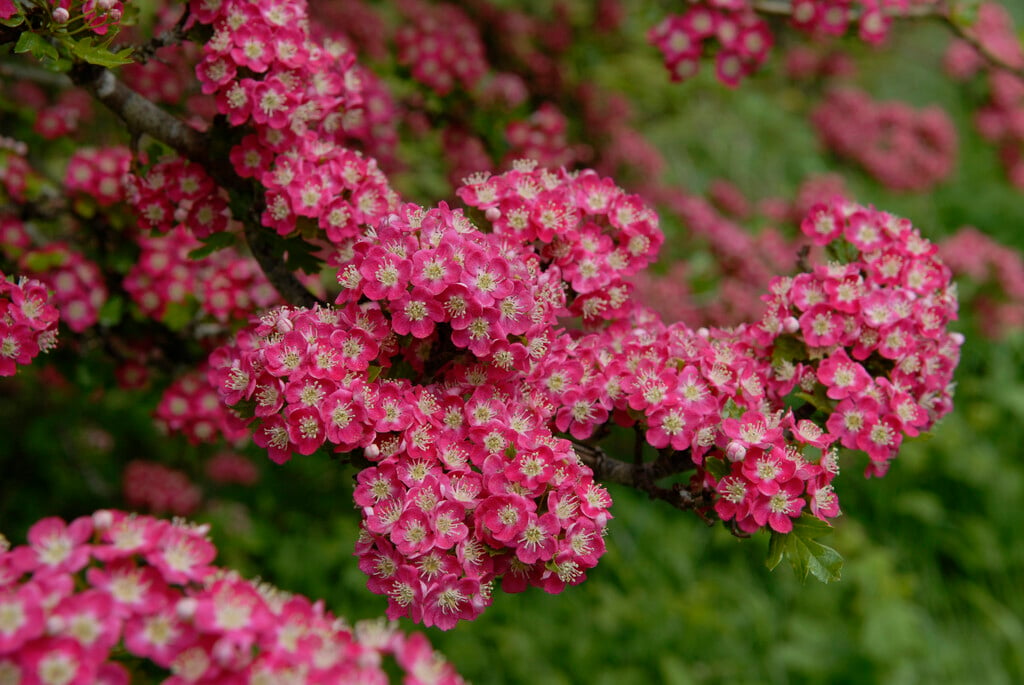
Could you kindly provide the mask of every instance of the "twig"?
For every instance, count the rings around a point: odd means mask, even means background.
[[[69,74],[72,82],[84,89],[124,121],[132,135],[145,134],[168,145],[184,157],[203,166],[215,181],[223,187],[251,191],[251,186],[237,175],[230,165],[210,157],[211,144],[206,136],[165,111],[124,84],[109,69],[87,64],[76,64]],[[287,302],[297,306],[312,307],[320,301],[302,285],[272,248],[273,238],[259,220],[259,201],[244,216],[239,218],[245,226],[245,235],[251,251],[270,282]]]
[[[935,2],[931,4],[914,6],[904,9],[893,7],[882,8],[881,12],[894,19],[936,19],[945,25],[951,32],[974,48],[978,54],[992,66],[1010,73],[1024,80],[1024,65],[1015,65],[1008,62],[990,50],[977,36],[972,34],[969,28],[954,20],[949,4],[945,2]],[[786,17],[792,16],[792,3],[787,0],[758,0],[751,4],[752,9],[761,14]],[[859,13],[855,8],[848,8],[850,20],[858,19]]]

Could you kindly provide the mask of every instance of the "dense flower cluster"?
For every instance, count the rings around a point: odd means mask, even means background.
[[[983,334],[997,339],[1012,331],[1024,329],[1024,260],[1018,251],[1000,244],[972,227],[966,227],[942,242],[939,249],[940,256],[958,278],[968,278],[979,291],[971,300],[971,312],[976,316]]]
[[[0,678],[1,682],[76,685],[124,685],[130,681],[128,666],[140,661],[167,674],[166,683],[388,683],[383,658],[393,655],[408,684],[462,683],[455,670],[435,653],[422,635],[406,636],[382,622],[361,623],[352,628],[326,610],[323,605],[210,565],[217,553],[204,527],[115,511],[101,511],[68,523],[56,517],[39,520],[28,530],[28,544],[9,549],[2,536],[0,550]]]
[[[669,15],[649,32],[649,40],[664,55],[665,65],[674,81],[687,80],[698,73],[702,54],[713,44],[718,48],[715,53],[716,75],[720,81],[730,86],[737,86],[742,78],[756,71],[765,60],[774,40],[766,22],[757,15],[745,0],[708,0],[708,2],[692,5],[683,15]]]
[[[501,175],[469,179],[469,183],[457,191],[464,203],[484,211],[496,234],[521,244],[542,243],[541,255],[560,271],[561,279],[571,288],[570,312],[589,323],[618,317],[628,310],[630,287],[625,280],[645,267],[653,260],[664,239],[656,215],[639,196],[626,193],[610,180],[588,170],[573,174],[562,172],[557,173],[521,164],[517,169]]]
[[[967,41],[954,41],[948,49],[945,61],[947,72],[956,79],[968,79],[980,71],[986,74],[989,92],[987,102],[976,114],[975,124],[983,136],[999,146],[1000,156],[1012,183],[1019,188],[1024,188],[1024,124],[1024,83],[1018,75],[1002,68],[994,68]],[[977,20],[968,30],[971,37],[978,41],[987,53],[1011,68],[1024,69],[1024,51],[1014,29],[1012,17],[1003,6],[992,2],[984,2],[978,9]]]
[[[53,291],[55,303],[60,312],[61,319],[72,331],[80,333],[98,321],[100,309],[107,300],[108,293],[100,267],[64,242],[53,242],[42,248],[34,249],[23,253],[19,262],[23,270],[46,284]]]
[[[166,431],[183,434],[191,444],[214,442],[222,439],[231,442],[240,441],[249,434],[222,404],[215,389],[206,381],[206,366],[188,372],[176,379],[164,392],[154,414],[157,424]]]
[[[571,166],[576,156],[568,143],[566,132],[568,123],[566,117],[552,103],[546,103],[526,119],[511,122],[506,128],[505,136],[510,148],[505,157],[506,166],[516,160],[525,159],[536,160],[541,167],[556,168],[563,166]],[[485,167],[475,171],[485,171]]]
[[[280,302],[279,296],[252,259],[243,258],[232,249],[222,249],[202,259],[190,259],[189,253],[202,245],[179,225],[165,235],[138,237],[141,252],[137,261],[125,276],[123,286],[144,314],[159,319],[165,317],[171,305],[184,306],[190,297],[197,299],[201,309],[222,323],[231,319],[245,320],[253,309],[267,308]]]
[[[200,504],[202,493],[184,472],[169,468],[157,462],[134,460],[126,465],[123,474],[123,491],[126,503],[135,510],[142,510],[160,514],[170,514],[185,516],[193,513]]]
[[[421,0],[403,0],[399,5],[406,20],[395,35],[398,62],[410,68],[413,78],[442,95],[448,94],[456,85],[470,91],[489,69],[482,40],[476,27],[461,9],[452,4],[433,5]]]
[[[673,81],[687,80],[698,72],[701,56],[713,51],[716,62],[716,74],[719,80],[729,86],[736,86],[742,78],[757,70],[763,64],[774,41],[767,22],[758,13],[774,14],[783,9],[794,28],[818,36],[843,36],[854,23],[860,39],[870,44],[878,44],[886,39],[893,18],[916,7],[937,6],[937,0],[795,0],[785,8],[760,7],[751,0],[695,0],[693,5],[682,15],[670,15],[649,32],[649,39],[662,53]]]
[[[210,376],[225,402],[258,421],[253,439],[278,463],[329,444],[342,453],[359,449],[374,465],[360,474],[355,498],[364,515],[363,536],[357,550],[373,591],[389,596],[389,614],[448,628],[488,607],[492,582],[501,577],[504,590],[517,592],[532,583],[554,593],[581,581],[605,548],[601,539],[610,500],[565,440],[555,439],[548,425],[557,421],[549,404],[533,388],[552,348],[566,335],[555,328],[556,315],[572,313],[597,322],[625,308],[629,291],[622,279],[648,263],[662,240],[654,214],[638,200],[592,172],[575,175],[542,171],[527,165],[497,177],[481,178],[459,191],[468,204],[483,209],[495,232],[482,234],[462,213],[443,204],[429,211],[408,204],[350,247],[339,268],[337,309],[279,310],[214,357]],[[406,380],[412,373],[426,381],[416,386]]]
[[[775,278],[765,299],[768,306],[759,322],[728,329],[692,330],[681,323],[668,326],[638,310],[631,319],[578,338],[565,347],[554,346],[550,359],[571,354],[569,363],[538,372],[540,384],[557,410],[557,427],[583,440],[611,416],[617,423],[639,427],[652,447],[688,453],[708,487],[716,492],[715,512],[748,533],[765,526],[786,533],[805,507],[823,520],[836,516],[840,509],[831,482],[838,471],[834,443],[866,452],[870,458],[869,475],[883,475],[903,437],[926,430],[950,409],[950,384],[962,338],[945,330],[957,311],[948,269],[935,257],[936,247],[923,239],[905,220],[845,202],[817,206],[804,223],[804,230],[818,245],[845,239],[852,253],[846,262],[823,265],[793,278]]]
[[[93,198],[98,205],[106,207],[125,200],[125,177],[129,170],[131,161],[131,153],[125,146],[99,148],[79,148],[71,156],[66,169],[64,186],[71,193]]]
[[[154,164],[144,176],[132,184],[129,200],[138,216],[140,228],[147,229],[163,234],[179,227],[187,229],[196,237],[201,239],[228,229],[233,219],[228,205],[226,192],[219,188],[201,166],[174,156]]]
[[[195,21],[212,27],[215,35],[203,46],[203,58],[195,69],[204,93],[216,95],[217,109],[233,127],[250,124],[254,131],[231,149],[230,158],[237,173],[244,178],[256,178],[266,189],[262,222],[284,236],[292,232],[299,217],[314,218],[332,243],[358,235],[363,225],[375,225],[398,201],[375,161],[343,146],[348,135],[344,125],[347,113],[364,105],[354,53],[339,42],[314,43],[308,33],[305,3],[297,0],[258,4],[237,0],[210,3],[192,2],[191,14]]]
[[[45,285],[39,281],[23,278],[13,283],[0,271],[0,376],[10,376],[16,374],[17,366],[29,364],[41,351],[50,351],[56,344],[58,312]]]
[[[950,175],[954,169],[957,142],[955,129],[949,117],[941,108],[933,107],[917,110],[902,102],[875,102],[865,93],[854,89],[833,90],[813,113],[811,118],[823,143],[840,155],[854,160],[882,183],[896,190],[924,191],[930,189]]]

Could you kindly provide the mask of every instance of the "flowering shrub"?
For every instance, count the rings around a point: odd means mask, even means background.
[[[70,342],[21,378],[69,415],[113,409],[88,430],[38,429],[33,406],[4,408],[27,436],[70,461],[38,482],[73,480],[81,498],[60,503],[72,514],[92,498],[115,497],[132,509],[216,518],[231,532],[231,559],[308,558],[263,540],[281,521],[255,521],[268,482],[320,463],[317,481],[280,506],[281,520],[308,517],[325,500],[353,513],[347,544],[386,615],[446,631],[482,615],[497,591],[558,593],[583,581],[610,547],[613,482],[746,536],[770,536],[769,566],[787,557],[801,576],[837,579],[839,554],[815,541],[840,515],[839,467],[858,459],[867,477],[884,476],[904,445],[949,413],[964,336],[951,330],[959,314],[955,273],[971,281],[964,308],[987,334],[1020,327],[1020,259],[971,230],[934,242],[896,214],[854,201],[850,188],[924,192],[959,179],[955,114],[876,99],[833,39],[855,30],[863,43],[879,47],[902,17],[934,18],[961,37],[946,61],[959,77],[986,69],[992,92],[978,91],[980,129],[1014,166],[1021,55],[999,9],[985,3],[973,25],[961,5],[925,0],[693,0],[674,16],[652,7],[634,17],[616,0],[521,9],[492,1],[308,4],[303,0],[208,0],[139,8],[109,0],[44,5],[0,0],[1,125],[15,137],[0,139],[0,267],[37,280],[0,281],[0,375],[8,376],[55,345],[59,317]],[[121,683],[141,658],[176,682],[382,681],[382,655],[393,655],[411,682],[457,681],[422,642],[381,627],[349,630],[322,607],[208,566],[214,552],[202,529],[106,510],[70,524],[50,517],[32,526],[28,545],[0,553],[0,680]],[[708,112],[687,120],[690,148],[665,143],[685,126],[659,126],[656,115],[677,108],[657,67],[658,52],[695,113],[712,86],[731,116]],[[885,196],[940,235],[950,214],[897,192]],[[167,443],[146,450],[127,424],[105,434],[123,416],[144,416]],[[764,90],[745,97],[695,76],[708,57],[726,87],[758,78]],[[849,181],[826,171],[823,147],[868,172]],[[711,161],[726,145],[747,177],[725,178]],[[727,120],[756,111],[764,148]],[[952,194],[941,199],[969,217],[988,204]],[[795,139],[806,151],[781,154],[768,138]],[[788,52],[783,71],[769,61],[776,43]],[[353,493],[313,492],[338,480]],[[649,272],[660,251],[676,263]],[[648,96],[640,107],[618,89]],[[788,27],[808,39],[793,46]],[[774,88],[778,104],[758,100]]]

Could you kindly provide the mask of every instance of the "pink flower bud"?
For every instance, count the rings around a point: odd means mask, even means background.
[[[69,21],[70,16],[69,12],[65,7],[59,7],[54,9],[51,15],[53,21],[58,24],[64,24]]]
[[[100,10],[104,11],[108,11],[114,8],[117,0],[97,0],[97,6]]]
[[[699,336],[704,339],[708,339],[710,336],[710,332],[708,328],[704,327],[699,327],[696,332]]]
[[[743,459],[746,454],[746,446],[739,442],[734,440],[729,443],[725,450],[726,455],[730,462],[737,462]]]
[[[799,321],[794,317],[790,316],[785,318],[782,323],[783,330],[787,333],[790,334],[796,333],[800,327]]]
[[[92,517],[94,528],[100,531],[108,529],[113,523],[113,514],[108,510],[101,510],[94,513]]]
[[[950,338],[954,344],[958,346],[962,346],[965,341],[965,337],[962,333],[958,332],[953,332],[950,334]]]
[[[380,448],[375,444],[371,444],[364,449],[364,455],[367,459],[372,460],[377,459],[380,455]]]
[[[488,221],[493,222],[498,220],[501,216],[501,211],[496,207],[490,207],[485,212],[485,217]]]
[[[178,601],[175,607],[175,611],[178,617],[184,620],[191,620],[194,616],[198,606],[198,602],[195,598],[189,597],[185,597]]]

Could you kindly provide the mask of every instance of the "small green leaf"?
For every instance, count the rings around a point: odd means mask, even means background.
[[[783,558],[787,559],[799,578],[803,581],[810,575],[825,583],[840,580],[843,559],[835,549],[817,542],[816,538],[831,532],[831,525],[806,512],[794,523],[793,530],[787,534],[772,532],[766,566],[773,571]]]
[[[718,458],[707,458],[704,462],[705,470],[713,476],[717,481],[729,474],[731,470],[730,466],[723,460]]]
[[[113,296],[104,303],[99,312],[99,322],[105,326],[114,326],[121,322],[124,312],[125,302],[123,298],[119,296]]]
[[[236,239],[234,235],[226,231],[222,231],[211,235],[201,240],[203,246],[195,249],[188,253],[189,259],[201,259],[219,250],[235,245]]]
[[[193,319],[197,310],[197,304],[194,298],[188,298],[185,302],[181,303],[173,302],[169,303],[161,320],[166,325],[171,329],[175,331],[182,331]]]
[[[16,27],[24,23],[24,16],[20,13],[6,19],[0,19],[0,24],[9,27]]]
[[[96,65],[110,68],[132,63],[132,48],[126,48],[116,53],[111,52],[105,45],[94,45],[91,36],[77,41],[72,41],[69,45],[72,54],[82,60]]]
[[[28,271],[36,273],[45,273],[63,265],[67,262],[68,256],[66,253],[58,251],[49,252],[45,251],[40,251],[28,255],[24,258],[23,263]]]
[[[367,372],[367,382],[373,383],[380,375],[382,371],[382,367],[373,365],[369,365]]]
[[[28,52],[38,59],[42,61],[46,59],[53,61],[57,60],[58,56],[57,50],[47,39],[40,35],[29,31],[24,31],[21,34],[14,48],[14,53],[24,53]]]

